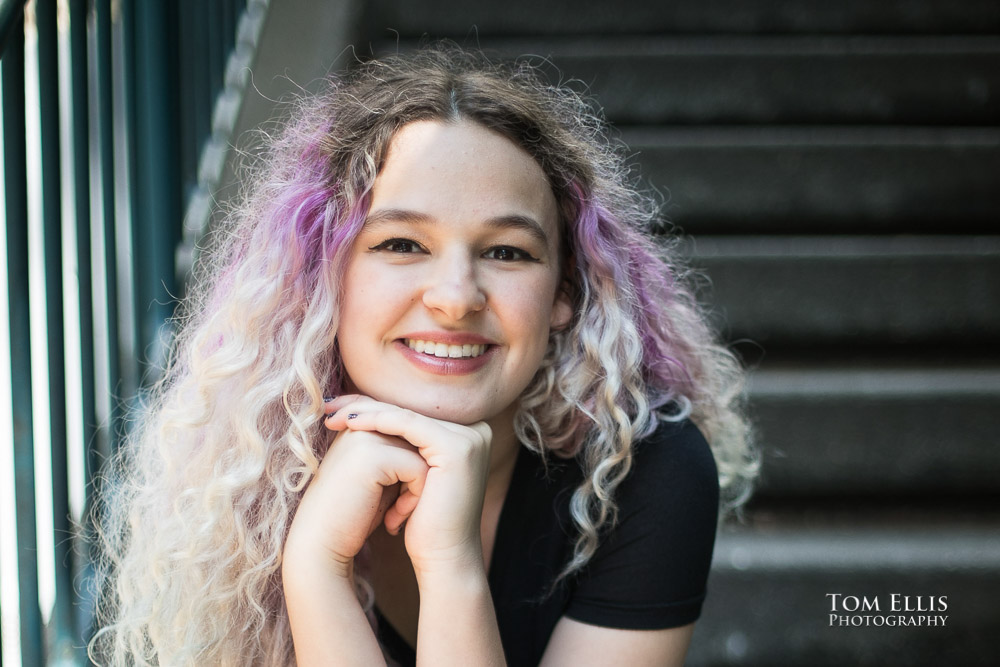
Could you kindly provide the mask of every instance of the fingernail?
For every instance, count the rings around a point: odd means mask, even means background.
[[[347,419],[349,420],[357,418],[359,416],[358,413],[351,413],[347,415]]]
[[[323,399],[324,403],[329,403],[335,400],[336,397],[332,396],[330,397],[324,397]]]

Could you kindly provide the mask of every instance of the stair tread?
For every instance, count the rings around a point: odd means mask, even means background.
[[[540,66],[553,81],[564,81],[594,99],[612,123],[818,123],[993,124],[1000,115],[1000,100],[989,92],[1000,87],[1000,38],[993,36],[921,36],[793,35],[778,36],[579,35],[538,38],[495,38],[484,42],[482,47],[505,58],[522,58]],[[416,49],[420,42],[391,39],[372,46],[376,55]]]
[[[623,128],[621,134],[644,181],[664,192],[666,217],[686,230],[699,233],[783,233],[842,234],[906,232],[992,233],[1000,204],[995,174],[1000,173],[1000,127],[771,127]]]
[[[731,55],[740,57],[818,55],[841,57],[863,55],[1000,55],[1000,38],[994,35],[883,35],[821,35],[811,34],[773,35],[708,34],[692,35],[661,34],[652,35],[630,34],[625,36],[612,34],[590,35],[548,35],[537,37],[509,37],[493,38],[481,47],[488,52],[501,54],[505,57],[586,58],[600,59],[626,57],[644,58],[679,55],[692,56],[710,56]],[[420,40],[393,39],[373,42],[372,49],[375,54],[410,50],[420,47]],[[553,65],[560,66],[558,59]]]
[[[799,398],[880,396],[885,397],[929,397],[994,396],[1000,399],[1000,359],[989,360],[990,365],[978,368],[881,367],[834,368],[756,369],[749,376],[748,389],[753,400],[790,396]]]
[[[842,236],[822,235],[801,236],[797,235],[721,236],[700,235],[686,241],[686,252],[695,259],[749,259],[763,261],[789,259],[830,260],[864,260],[925,259],[967,257],[1000,257],[1000,235],[913,235],[879,236],[846,235]]]
[[[685,246],[692,264],[708,276],[703,299],[714,306],[730,340],[747,339],[769,346],[809,343],[815,345],[843,344],[862,345],[941,344],[962,336],[965,345],[994,340],[1000,333],[1000,236],[947,236],[759,236],[697,236]]]
[[[764,530],[728,526],[720,531],[712,567],[718,569],[791,572],[798,570],[888,570],[898,571],[906,569],[963,570],[983,569],[1000,572],[1000,519],[986,520],[967,519],[964,525],[958,526],[940,521],[904,526],[897,524],[847,526],[771,526]]]
[[[711,125],[698,127],[674,126],[627,126],[621,128],[622,139],[630,147],[642,146],[651,148],[672,147],[720,148],[749,146],[776,147],[788,146],[825,147],[880,146],[891,147],[935,148],[949,145],[993,149],[1000,149],[1000,127],[983,126],[973,127],[822,125],[798,126],[765,125],[731,126]]]
[[[873,3],[868,0],[843,0],[834,4],[824,0],[715,0],[708,2],[693,0],[630,3],[628,12],[611,3],[561,1],[542,3],[532,0],[508,0],[503,3],[469,3],[463,0],[413,0],[403,3],[386,0],[375,0],[369,5],[370,24],[378,29],[391,29],[404,36],[428,34],[434,37],[447,36],[476,43],[484,37],[500,34],[533,34],[635,32],[774,32],[801,31],[825,33],[852,32],[963,32],[984,33],[1000,31],[1000,9],[989,0],[967,0],[959,4],[946,0],[901,0],[890,3]]]

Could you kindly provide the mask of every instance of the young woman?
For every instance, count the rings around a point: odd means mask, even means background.
[[[119,463],[120,478],[106,489],[104,625],[91,646],[98,663],[174,665],[369,665],[389,662],[434,665],[681,665],[706,591],[720,498],[730,507],[744,499],[755,468],[738,405],[741,374],[732,356],[716,343],[665,244],[649,235],[657,208],[627,183],[627,169],[588,106],[569,90],[548,87],[526,66],[501,67],[445,46],[369,64],[302,105],[268,145],[240,206],[220,230],[186,306],[174,358]]]

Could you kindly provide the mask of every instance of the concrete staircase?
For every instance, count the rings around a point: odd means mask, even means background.
[[[462,0],[369,1],[354,43],[378,53],[410,48],[423,37],[446,37],[501,54],[551,57],[563,77],[583,80],[637,156],[644,176],[668,197],[671,221],[691,235],[691,262],[707,271],[706,296],[714,302],[728,337],[754,369],[751,390],[764,461],[762,483],[743,523],[725,527],[719,541],[709,599],[688,660],[690,665],[996,665],[993,637],[1000,624],[1000,509],[1000,216],[1000,4],[994,1],[900,0],[893,2],[802,0],[683,0],[630,3],[508,0],[480,5]],[[854,616],[911,617],[927,614],[948,616],[944,627],[852,626]],[[946,612],[905,611],[906,595],[913,609],[946,596]],[[852,599],[828,594],[878,600],[879,609],[850,611]]]

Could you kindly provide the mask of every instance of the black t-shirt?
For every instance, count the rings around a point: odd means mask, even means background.
[[[577,462],[550,458],[547,474],[540,456],[521,448],[499,521],[488,579],[507,662],[512,666],[538,665],[557,621],[564,616],[593,625],[626,629],[658,629],[683,626],[695,621],[700,614],[714,545],[719,499],[718,474],[709,446],[698,429],[689,422],[663,422],[650,437],[636,444],[632,469],[617,491],[618,521],[606,534],[585,569],[553,589],[553,582],[570,557],[576,532],[570,517],[569,500],[583,476]],[[401,665],[413,665],[415,654],[376,609],[382,646]]]

